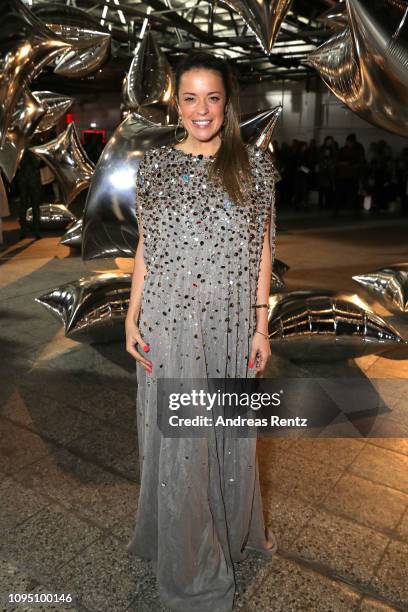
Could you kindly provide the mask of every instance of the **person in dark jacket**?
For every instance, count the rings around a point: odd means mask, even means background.
[[[317,180],[318,194],[319,198],[318,203],[320,209],[327,209],[335,207],[335,175],[337,156],[337,151],[334,140],[331,136],[327,136],[322,146],[319,151],[319,160],[317,166]]]
[[[345,146],[340,150],[336,164],[336,204],[333,215],[337,216],[340,206],[348,205],[353,209],[355,217],[360,217],[359,189],[361,177],[364,175],[366,164],[364,148],[357,140],[355,134],[351,134],[347,137]]]
[[[42,237],[40,233],[40,211],[41,189],[42,191],[40,168],[41,163],[38,157],[28,149],[26,149],[20,163],[18,171],[15,178],[19,194],[20,202],[19,207],[20,239],[25,238],[30,229],[27,223],[26,216],[28,208],[32,207],[32,233],[37,240]]]

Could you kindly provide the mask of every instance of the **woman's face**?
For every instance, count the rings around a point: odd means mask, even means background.
[[[202,68],[198,69],[191,69],[182,74],[178,95],[178,106],[183,124],[190,136],[203,142],[211,140],[220,132],[224,117],[224,110],[226,99],[226,94],[221,76],[217,71]]]

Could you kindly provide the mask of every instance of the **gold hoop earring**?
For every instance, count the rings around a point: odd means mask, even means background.
[[[178,120],[174,132],[174,137],[176,141],[180,143],[185,141],[187,137],[187,131],[184,127],[185,133],[185,134],[183,138],[182,139],[178,139],[177,136],[177,129],[182,126],[180,122],[181,117],[179,115]]]

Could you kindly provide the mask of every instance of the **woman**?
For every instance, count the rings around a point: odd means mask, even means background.
[[[235,588],[233,563],[245,559],[251,549],[270,556],[277,548],[275,535],[264,527],[256,451],[256,438],[231,438],[220,428],[211,430],[205,438],[174,438],[163,436],[157,425],[156,383],[158,378],[194,379],[225,378],[252,378],[263,370],[270,355],[268,333],[268,303],[275,236],[274,197],[275,171],[268,154],[241,142],[237,83],[226,61],[196,50],[183,60],[176,70],[175,102],[187,136],[176,145],[157,146],[144,153],[138,171],[137,210],[140,236],[136,254],[130,302],[126,322],[127,351],[136,358],[137,380],[137,412],[141,481],[135,531],[127,550],[153,561],[161,601],[172,609],[195,612],[222,612],[232,610]]]

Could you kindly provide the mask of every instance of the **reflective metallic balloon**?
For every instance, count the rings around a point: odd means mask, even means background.
[[[43,67],[54,59],[58,54],[70,48],[69,44],[57,36],[50,30],[19,0],[2,0],[0,4],[0,100],[0,146],[4,145],[6,138],[7,131],[10,126],[11,119],[26,84],[37,76]]]
[[[81,278],[55,288],[36,298],[35,301],[41,304],[46,308],[63,323],[66,336],[79,341],[107,342],[117,340],[123,340],[125,336],[124,324],[129,304],[132,276],[130,273],[124,273],[120,271],[108,271]]]
[[[31,148],[49,167],[57,179],[62,191],[64,203],[67,205],[84,189],[88,187],[94,170],[94,166],[87,156],[82,146],[74,124],[70,123],[64,132],[55,139],[42,145],[36,146]]]
[[[103,34],[109,33],[108,28],[100,24],[100,20],[85,10],[70,5],[51,2],[42,2],[36,3],[32,6],[32,11],[42,22],[64,26],[77,26],[83,28],[91,29],[99,31]]]
[[[138,111],[140,106],[145,106],[153,104],[168,104],[173,93],[172,71],[169,63],[165,55],[157,43],[151,31],[147,30],[137,51],[132,61],[129,71],[125,80],[122,94],[125,108]]]
[[[389,311],[400,315],[404,315],[408,314],[408,263],[400,263],[371,272],[354,276],[352,278],[366,289],[368,293],[380,301]]]
[[[82,245],[82,232],[83,220],[84,219],[80,218],[73,223],[67,230],[63,237],[59,242],[61,244],[72,248],[81,249]]]
[[[379,353],[407,343],[396,330],[379,316],[362,300],[356,294],[314,290],[316,291],[293,291],[286,294],[278,294],[270,297],[269,330],[272,351],[293,361],[332,361],[358,357],[365,355]]]
[[[82,256],[84,260],[111,257],[133,257],[137,248],[138,234],[135,205],[136,197],[136,177],[139,161],[144,151],[150,148],[174,143],[174,125],[163,126],[152,122],[139,114],[130,112],[111,137],[98,161],[88,192],[84,215]],[[271,125],[276,123],[277,109],[255,115],[242,126],[243,138],[253,144],[260,143],[265,150],[270,142],[264,137],[264,131],[271,139],[272,135]]]
[[[270,294],[274,293],[286,291],[287,287],[280,277],[279,275],[274,272],[273,272],[271,277]]]
[[[284,262],[276,258],[275,257],[273,264],[273,272],[276,273],[282,280],[282,278],[290,268],[290,266]]]
[[[280,105],[276,107],[251,116],[240,123],[242,138],[246,141],[258,147],[264,151],[269,150],[273,157],[274,154],[272,143],[272,135],[282,111],[282,106]]]
[[[32,94],[46,110],[46,114],[42,119],[36,130],[36,133],[44,132],[56,125],[60,118],[61,118],[74,102],[74,98],[49,91],[36,91]]]
[[[338,98],[362,118],[380,127],[404,136],[408,135],[408,107],[407,103],[408,77],[408,33],[407,4],[398,0],[346,0],[347,4],[349,27],[322,45],[307,58],[306,63],[316,68],[325,83]]]
[[[281,26],[292,4],[292,0],[224,0],[225,4],[238,13],[247,25],[253,32],[266,54],[270,54]]]
[[[25,149],[41,120],[47,111],[26,87],[22,96],[12,117],[12,125],[7,131],[6,139],[4,144],[0,149],[0,166],[10,184],[14,177],[19,165]]]
[[[40,221],[41,229],[50,230],[57,230],[66,228],[72,222],[76,221],[75,215],[62,204],[52,203],[40,204]],[[30,226],[33,220],[32,213],[32,209],[31,207],[27,210],[26,217],[27,222]]]
[[[335,30],[341,30],[345,28],[348,24],[348,17],[346,3],[344,2],[340,2],[330,8],[317,18],[317,21],[324,24],[329,27]]]
[[[95,18],[85,11],[73,6],[65,6],[58,4],[42,3],[33,7],[33,12],[54,32],[65,40],[71,43],[72,47],[61,55],[56,65],[54,72],[63,76],[80,78],[90,75],[100,68],[107,61],[110,51],[111,36],[108,30],[102,26]]]
[[[110,52],[111,36],[100,32],[76,26],[67,26],[52,24],[47,24],[51,29],[73,43],[82,45],[80,49],[75,48],[64,52],[55,67],[54,72],[57,74],[73,78],[82,78],[94,73],[108,60]],[[82,47],[86,44],[86,49]]]

